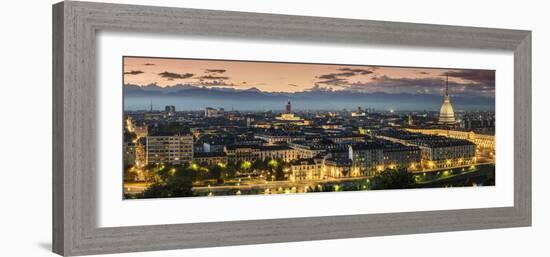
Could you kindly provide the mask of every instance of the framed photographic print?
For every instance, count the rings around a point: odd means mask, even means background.
[[[63,256],[359,237],[526,226],[531,224],[531,46],[530,31],[279,15],[66,1],[53,6],[53,146],[53,251]]]

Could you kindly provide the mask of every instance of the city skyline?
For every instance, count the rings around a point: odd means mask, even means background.
[[[445,187],[495,186],[495,130],[494,95],[495,71],[484,70],[365,66],[177,59],[160,58],[124,57],[123,92],[124,102],[123,157],[124,199],[237,195],[259,195]]]

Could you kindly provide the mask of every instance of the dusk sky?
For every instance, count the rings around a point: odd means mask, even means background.
[[[197,86],[234,88],[243,90],[253,88],[266,92],[296,92],[312,90],[346,90],[370,93],[375,92],[421,94],[442,94],[446,75],[449,75],[450,93],[454,95],[494,97],[495,89],[495,71],[489,70],[431,69],[423,68],[335,65],[283,63],[226,61],[128,57],[124,57],[124,83],[142,86],[153,84],[163,87],[181,84],[187,84]]]

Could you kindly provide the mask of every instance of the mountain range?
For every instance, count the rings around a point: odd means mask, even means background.
[[[152,102],[153,109],[164,109],[164,105],[175,105],[177,110],[200,110],[208,106],[239,110],[282,110],[289,98],[292,102],[293,110],[329,110],[354,109],[360,106],[364,108],[370,107],[380,110],[408,110],[413,111],[417,110],[438,111],[441,105],[443,97],[437,94],[386,93],[382,92],[370,93],[355,91],[340,90],[336,91],[319,89],[291,93],[285,92],[265,92],[256,88],[242,89],[214,87],[204,87],[185,84],[178,84],[173,86],[161,87],[154,84],[144,86],[125,84],[123,88],[125,110],[142,110],[149,109]],[[495,107],[494,98],[481,96],[451,95],[451,100],[455,110],[474,111],[472,110],[493,111]]]

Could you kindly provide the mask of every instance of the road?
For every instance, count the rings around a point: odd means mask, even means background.
[[[343,185],[347,188],[353,188],[353,190],[361,190],[366,189],[365,185],[371,177],[366,176],[360,177],[335,178],[320,180],[311,180],[294,182],[288,181],[266,181],[265,179],[249,178],[233,179],[227,183],[231,185],[218,185],[196,186],[191,189],[199,196],[216,195],[260,194],[302,193],[316,191],[339,191],[346,190],[338,187]],[[473,183],[488,176],[487,169],[481,169],[484,174],[479,174],[480,168],[487,166],[492,168],[492,176],[494,177],[494,163],[482,163],[475,166],[475,170],[471,170],[469,166],[441,169],[427,170],[416,172],[416,176],[421,176],[428,181],[419,182],[419,187],[443,187],[448,184],[458,186],[463,180],[468,181],[474,178],[478,177]],[[124,183],[124,192],[128,194],[136,194],[145,190],[149,184],[144,182],[136,183]],[[448,175],[442,173],[449,172]]]

